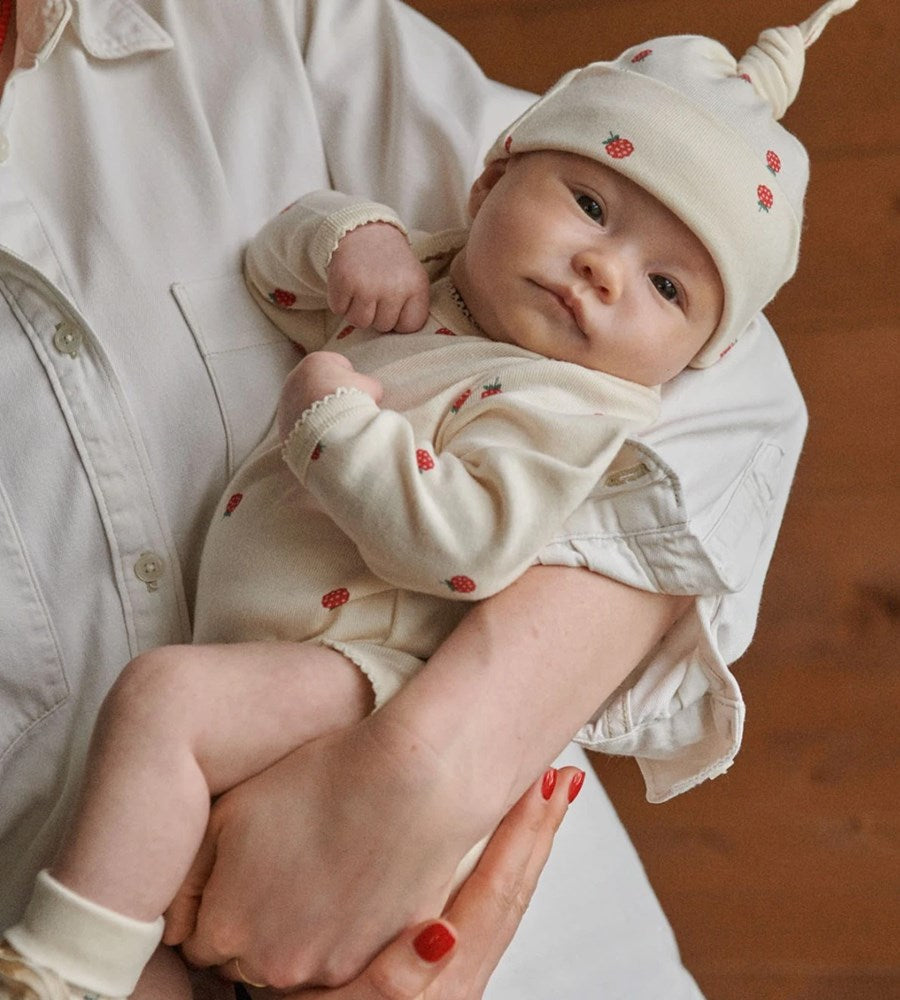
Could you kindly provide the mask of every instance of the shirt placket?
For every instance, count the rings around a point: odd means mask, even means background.
[[[38,270],[9,252],[2,259],[4,292],[48,378],[91,487],[109,548],[129,646],[133,654],[147,647],[189,639],[189,621],[175,548],[163,519],[149,462],[137,427],[112,366],[86,320],[59,289]]]

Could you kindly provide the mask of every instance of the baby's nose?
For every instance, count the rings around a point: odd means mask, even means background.
[[[621,296],[624,285],[624,263],[614,251],[590,248],[576,253],[572,261],[573,268],[577,275],[607,301],[614,301]]]

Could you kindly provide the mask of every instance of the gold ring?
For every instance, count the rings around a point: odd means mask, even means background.
[[[234,957],[232,960],[239,978],[244,984],[257,988],[266,988],[267,984],[252,981],[242,972],[238,958]]]

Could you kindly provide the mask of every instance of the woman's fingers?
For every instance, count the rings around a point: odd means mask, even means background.
[[[457,939],[456,931],[446,919],[430,921],[404,931],[381,951],[358,977],[343,987],[319,989],[306,989],[287,995],[286,1000],[419,1000],[429,995],[427,991],[446,967],[454,953]]]
[[[451,974],[456,982],[446,993],[441,992],[443,980],[439,981],[433,1000],[456,998],[477,1000],[518,928],[530,902],[552,848],[553,840],[570,804],[581,789],[585,772],[572,766],[557,770],[551,769],[527,791],[499,826],[478,864],[445,913],[457,929],[461,940],[457,958],[447,975],[448,987]]]

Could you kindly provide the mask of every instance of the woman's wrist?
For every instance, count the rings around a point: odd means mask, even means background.
[[[689,603],[688,599],[641,592],[583,569],[537,566],[504,591],[473,608],[427,664],[374,718],[400,756],[407,756],[411,766],[423,767],[429,749],[436,759],[434,780],[467,811],[475,832],[488,832],[648,653]]]
[[[370,750],[366,763],[371,775],[374,755],[379,783],[385,782],[382,794],[416,813],[410,820],[422,834],[422,824],[433,825],[448,848],[462,856],[471,846],[491,832],[515,800],[509,801],[508,787],[495,780],[496,772],[484,763],[491,758],[473,753],[464,729],[462,736],[443,731],[443,718],[438,726],[429,725],[430,707],[417,699],[397,702],[399,694],[392,701],[364,721]]]

